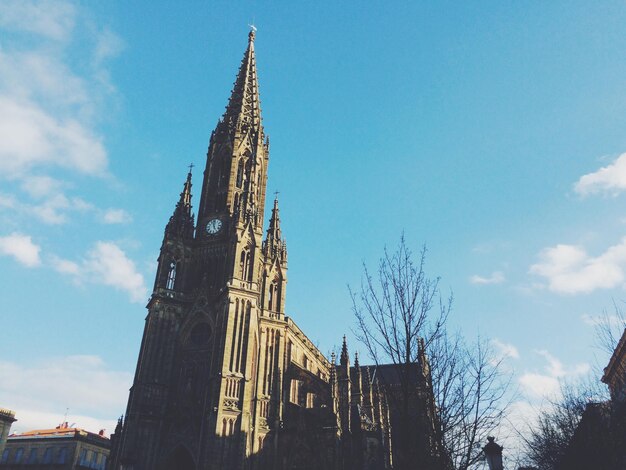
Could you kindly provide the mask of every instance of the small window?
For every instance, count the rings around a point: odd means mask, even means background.
[[[243,178],[244,163],[242,158],[239,162],[237,172],[236,181],[236,185],[238,188],[242,188]]]
[[[84,465],[87,463],[87,450],[85,449],[84,448],[81,452],[79,464]]]
[[[274,284],[270,284],[269,291],[268,309],[271,311],[275,309],[273,307],[274,293]]]
[[[66,447],[62,447],[59,451],[57,459],[57,463],[60,464],[64,464],[66,463],[68,450]]]
[[[90,467],[94,469],[96,469],[99,467],[97,466],[99,454],[98,453],[94,451],[92,454]]]
[[[53,448],[51,447],[47,447],[44,452],[44,454],[42,462],[43,463],[47,464],[52,463],[52,458]]]
[[[34,464],[38,463],[37,461],[38,453],[38,449],[36,448],[32,448],[29,455],[28,462],[26,463],[30,464]]]
[[[8,461],[10,451],[9,449],[5,449],[2,454],[2,456],[0,460],[0,463],[7,463]]]
[[[14,462],[15,463],[21,463],[22,457],[24,453],[24,449],[22,448],[18,448],[16,451]]]
[[[176,261],[171,261],[170,264],[167,279],[166,285],[166,289],[173,290],[175,285],[176,271]]]

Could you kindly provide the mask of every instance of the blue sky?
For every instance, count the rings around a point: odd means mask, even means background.
[[[3,1],[0,5],[0,308],[4,334],[0,349],[1,405],[17,410],[16,430],[58,424],[68,407],[70,419],[87,428],[108,427],[123,412],[138,350],[163,229],[180,193],[189,162],[197,166],[194,183],[197,194],[209,136],[223,110],[247,42],[248,22],[258,26],[256,45],[264,123],[271,140],[268,192],[279,190],[282,222],[289,249],[288,313],[324,352],[333,349],[345,331],[355,349],[347,284],[358,285],[362,261],[373,267],[385,246],[394,247],[403,231],[411,248],[428,247],[427,269],[455,299],[451,324],[469,336],[487,336],[515,370],[515,383],[524,399],[534,403],[556,390],[558,380],[579,378],[609,357],[594,347],[593,319],[624,298],[626,259],[626,117],[625,4],[615,1],[591,2],[371,2],[355,5],[333,2],[186,2],[184,7],[162,2],[57,2]]]

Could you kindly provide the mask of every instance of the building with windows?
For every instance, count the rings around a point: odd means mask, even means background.
[[[398,392],[397,381],[403,374],[391,365],[367,368],[359,365],[356,357],[351,366],[345,338],[339,362],[326,358],[286,312],[287,246],[281,230],[278,202],[274,197],[267,231],[263,231],[270,144],[262,123],[255,54],[255,34],[253,30],[225,112],[210,137],[196,221],[192,211],[192,175],[190,170],[172,215],[166,226],[133,384],[130,391],[126,413],[111,438],[110,468],[115,470],[192,469],[279,469],[371,470],[392,468],[394,456],[406,449],[393,438],[394,417],[399,415],[391,400]],[[427,446],[421,464],[432,470],[431,458],[439,453],[434,423],[435,410],[426,355],[422,354],[412,370],[416,417],[415,425]]]
[[[69,426],[68,423],[64,423],[53,429],[35,430],[9,436],[4,450],[0,458],[0,470],[8,470],[28,468],[33,470],[44,469],[84,469],[105,470],[110,449],[110,440],[105,436],[103,431],[97,434]]]

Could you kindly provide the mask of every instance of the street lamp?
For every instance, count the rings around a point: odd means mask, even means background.
[[[490,470],[503,470],[502,453],[503,447],[495,443],[495,438],[489,435],[488,439],[488,443],[483,447],[483,451],[486,457],[487,462]]]

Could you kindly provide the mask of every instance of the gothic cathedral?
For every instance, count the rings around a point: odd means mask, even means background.
[[[125,417],[120,419],[112,440],[112,451],[108,468],[117,470],[266,469],[366,470],[393,468],[393,414],[384,389],[393,382],[393,366],[371,367],[351,366],[345,338],[339,364],[327,359],[284,312],[287,277],[287,247],[281,232],[278,201],[274,199],[265,237],[263,229],[270,144],[262,124],[254,46],[255,34],[253,30],[225,112],[210,137],[196,224],[192,210],[192,176],[190,170],[172,216],[166,226],[133,384],[130,393]],[[431,390],[425,356],[418,373],[424,390]],[[423,402],[422,415],[433,417],[434,406],[431,392]]]

